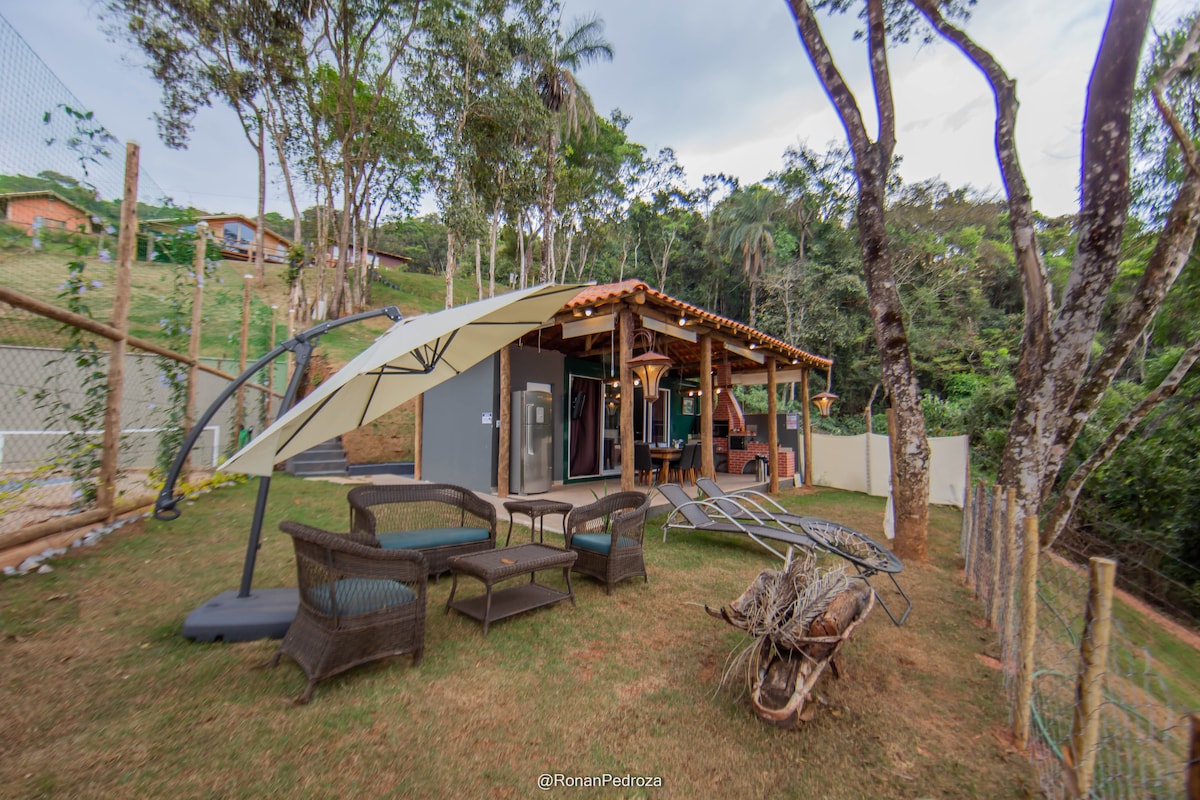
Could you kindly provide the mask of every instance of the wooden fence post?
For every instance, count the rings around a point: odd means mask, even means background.
[[[195,252],[193,261],[194,285],[193,290],[188,351],[189,365],[186,404],[183,427],[186,432],[194,426],[197,416],[197,402],[200,348],[201,340],[203,296],[208,225],[205,221],[199,221],[196,226]],[[190,456],[183,469],[183,475],[187,475],[190,468]]]
[[[1089,561],[1089,588],[1083,637],[1080,647],[1080,663],[1070,745],[1079,797],[1089,797],[1092,785],[1100,727],[1100,712],[1111,630],[1113,594],[1117,564],[1114,560],[1092,557]]]
[[[1019,647],[1018,670],[1014,716],[1014,742],[1019,751],[1026,751],[1028,744],[1037,624],[1037,587],[1039,534],[1037,516],[1029,516],[1024,519],[1024,530],[1020,577],[1021,583],[1021,621],[1019,631]]]
[[[1191,738],[1187,771],[1187,800],[1200,800],[1200,714],[1193,712],[1190,716],[1191,730]]]
[[[1007,489],[1006,500],[1005,550],[1009,568],[1004,572],[1006,587],[1002,634],[1002,656],[1011,655],[1010,649],[1013,633],[1017,629],[1015,617],[1017,592],[1016,568],[1017,538],[1016,540],[1017,514],[1016,489],[1012,487]],[[1006,660],[1006,670],[1010,665]]]
[[[119,448],[121,431],[121,406],[123,397],[124,363],[127,346],[128,313],[130,302],[132,263],[136,247],[137,225],[137,195],[140,149],[138,144],[129,141],[126,146],[125,176],[120,214],[114,296],[111,325],[121,335],[112,341],[109,356],[106,402],[101,455],[97,492],[97,507],[113,511],[116,502]]]
[[[254,274],[247,273],[243,275],[244,281],[241,317],[239,354],[239,375],[246,370],[248,356],[249,317],[251,298],[251,283],[254,279]],[[245,403],[245,386],[238,388],[236,395],[235,426],[239,429],[235,432],[236,440],[235,450],[241,448],[241,431],[246,428]]]
[[[1003,553],[1003,539],[1001,527],[1001,502],[1004,492],[1003,488],[998,484],[993,487],[992,507],[989,524],[989,542],[990,572],[987,583],[986,612],[986,620],[994,628],[998,617],[998,603],[1001,596],[1000,588],[1001,564]]]

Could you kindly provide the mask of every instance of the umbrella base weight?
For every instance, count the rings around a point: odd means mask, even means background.
[[[184,622],[182,631],[185,638],[201,642],[241,642],[265,639],[281,639],[286,633],[298,609],[298,590],[294,588],[255,589],[246,597],[238,597],[237,590],[230,590],[217,595],[190,613]]]

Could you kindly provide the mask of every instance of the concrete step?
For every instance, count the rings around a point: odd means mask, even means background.
[[[339,436],[317,445],[287,460],[286,465],[286,471],[296,476],[339,475],[347,475],[347,461]]]

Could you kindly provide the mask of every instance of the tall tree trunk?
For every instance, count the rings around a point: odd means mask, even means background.
[[[547,160],[542,209],[543,235],[542,263],[541,274],[543,281],[549,276],[556,275],[554,253],[557,153],[559,145],[558,119],[553,119],[547,150]]]
[[[891,257],[888,250],[885,213],[886,185],[895,144],[895,115],[886,50],[883,0],[867,0],[867,41],[879,131],[874,142],[869,137],[855,98],[835,64],[808,0],[789,0],[801,39],[817,74],[845,128],[852,152],[858,188],[856,217],[874,335],[880,357],[882,377],[895,411],[896,435],[891,442],[894,467],[893,484],[896,518],[896,553],[903,558],[923,561],[927,556],[929,446]]]
[[[488,297],[495,296],[495,273],[497,244],[501,204],[498,196],[492,212],[489,234],[489,280]]]
[[[265,284],[265,205],[266,183],[266,157],[265,130],[261,113],[256,115],[258,131],[256,151],[258,159],[258,199],[255,242],[255,277],[257,285],[262,288]]]
[[[477,291],[477,299],[483,299],[484,295],[483,289],[481,265],[481,244],[480,240],[477,236],[474,240],[475,270],[475,280]]]

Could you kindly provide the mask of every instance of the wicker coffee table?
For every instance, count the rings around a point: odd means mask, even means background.
[[[446,614],[452,608],[483,623],[483,634],[487,634],[491,622],[569,599],[575,604],[570,578],[570,571],[577,557],[576,552],[538,544],[532,543],[472,554],[451,557],[448,562],[453,581],[446,608]],[[486,589],[485,595],[454,601],[459,575],[468,575],[483,582]],[[561,567],[567,587],[565,591],[535,582],[536,571]],[[498,590],[493,589],[498,582],[526,574],[530,575],[530,581]]]

